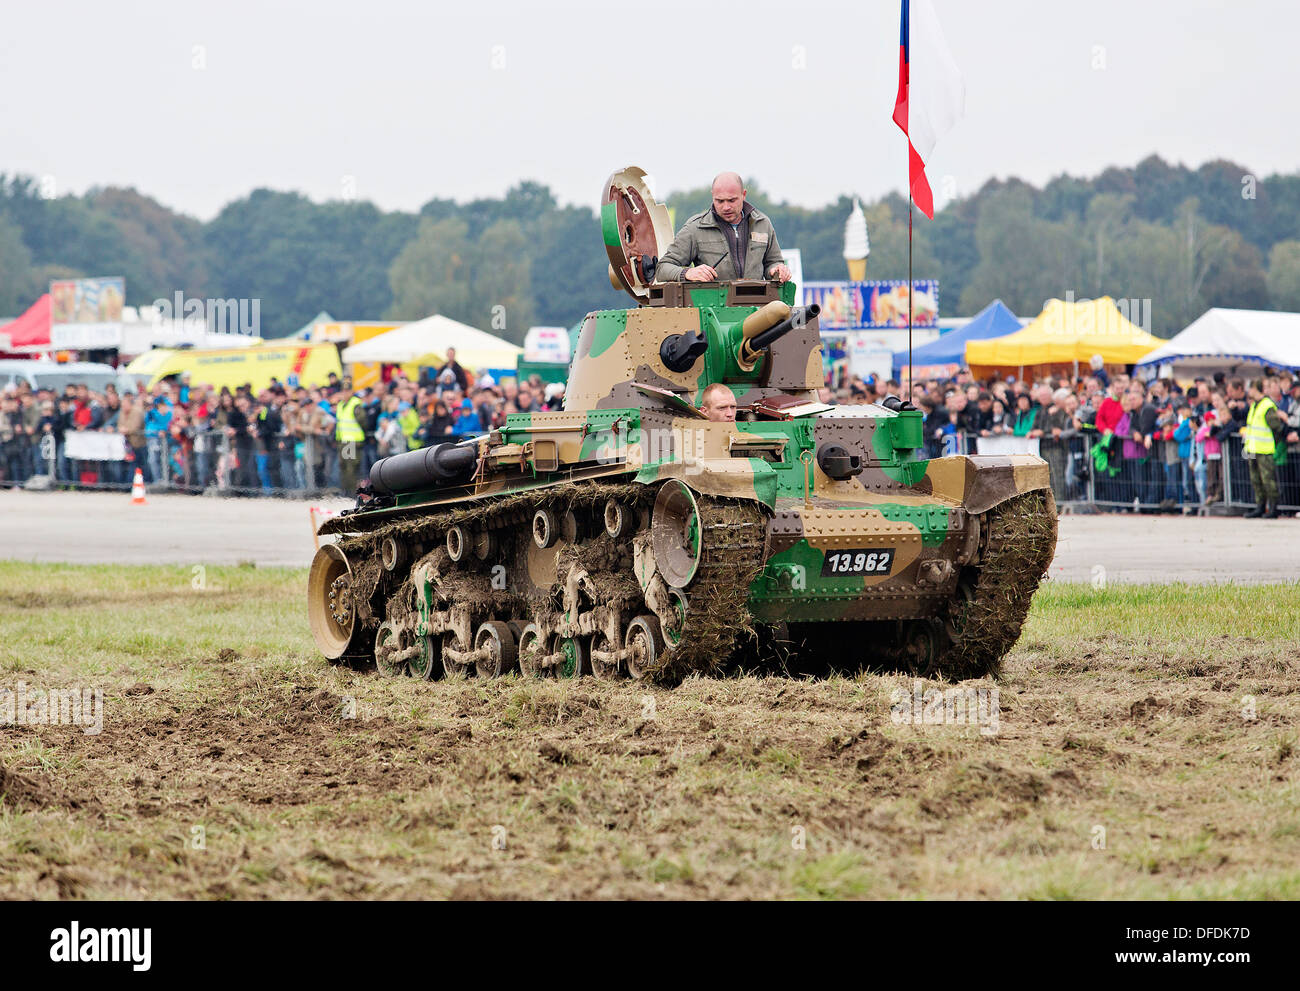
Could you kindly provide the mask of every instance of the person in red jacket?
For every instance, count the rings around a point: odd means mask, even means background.
[[[1124,412],[1120,399],[1122,388],[1119,382],[1111,380],[1107,396],[1099,406],[1095,421],[1097,432],[1102,435],[1113,434]]]

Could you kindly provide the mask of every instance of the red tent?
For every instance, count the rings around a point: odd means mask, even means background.
[[[49,350],[51,339],[51,307],[50,296],[46,292],[28,310],[15,320],[0,328],[0,351],[21,352],[29,353]]]

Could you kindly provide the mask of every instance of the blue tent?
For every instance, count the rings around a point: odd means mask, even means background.
[[[965,348],[968,341],[1001,337],[1022,330],[1022,323],[998,298],[984,308],[960,329],[944,334],[934,341],[914,349],[912,353],[912,366],[965,365]],[[893,354],[893,363],[895,378],[908,364],[908,351],[902,350]]]

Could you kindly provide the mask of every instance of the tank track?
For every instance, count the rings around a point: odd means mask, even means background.
[[[902,623],[885,655],[886,663],[921,676],[961,680],[998,675],[1002,661],[1019,638],[1030,607],[1031,601],[1056,551],[1057,515],[1051,490],[1038,490],[1021,494],[989,510],[981,519],[981,549],[977,565],[963,569],[956,592],[941,616]]]
[[[1055,505],[1050,489],[1021,494],[993,508],[981,517],[981,542],[976,564],[962,569],[956,592],[939,616],[891,622],[865,621],[850,623],[790,624],[792,650],[782,657],[779,666],[787,674],[822,677],[835,673],[852,676],[863,670],[905,671],[923,677],[944,678],[956,681],[998,675],[1002,660],[1020,636],[1034,594],[1054,555],[1057,531]],[[846,657],[845,644],[870,644],[865,657]]]
[[[692,673],[717,674],[726,668],[738,646],[754,638],[755,632],[746,604],[751,584],[763,568],[767,518],[757,503],[713,497],[697,496],[701,531],[701,561],[688,591],[689,605],[679,644],[665,655],[665,665],[657,679],[674,683]],[[673,629],[664,632],[673,637]]]
[[[644,585],[636,579],[637,565],[650,542],[649,522],[656,488],[633,484],[596,484],[526,493],[382,525],[340,542],[353,566],[350,593],[353,608],[369,634],[355,639],[360,648],[341,660],[376,665],[389,673],[406,665],[421,678],[456,669],[439,656],[439,641],[473,654],[475,630],[486,621],[511,627],[517,640],[530,623],[542,633],[533,651],[517,660],[527,673],[566,677],[591,671],[603,677],[625,674],[671,685],[692,674],[714,675],[739,665],[782,669],[791,674],[814,675],[882,668],[956,680],[994,675],[1021,632],[1031,601],[1055,551],[1057,524],[1051,491],[1025,492],[980,516],[980,544],[975,564],[963,568],[951,603],[936,617],[892,623],[860,622],[852,633],[841,623],[801,624],[801,634],[786,642],[776,628],[757,631],[745,605],[751,584],[762,570],[767,519],[763,507],[754,502],[695,495],[701,545],[697,571],[684,593],[669,589],[659,577]],[[494,587],[490,569],[501,561],[510,569],[524,569],[533,515],[539,509],[572,516],[584,535],[556,553],[553,580],[509,589]],[[447,531],[453,527],[493,535],[493,551],[481,560],[471,553],[455,564],[444,545]],[[414,632],[421,618],[414,572],[422,566],[436,573],[436,600],[427,608],[430,634],[421,650]],[[628,534],[616,540],[603,529],[599,512],[608,499],[619,500],[635,518]],[[629,657],[629,622],[643,619],[645,642],[657,645],[646,656]],[[381,544],[390,537],[407,549],[404,566],[390,571],[381,564]],[[867,655],[844,663],[846,645],[864,644]],[[517,659],[508,645],[504,668],[488,673],[504,673]]]
[[[527,493],[380,525],[362,535],[346,536],[339,544],[352,564],[351,602],[361,624],[379,635],[357,637],[361,649],[340,660],[355,664],[375,663],[384,674],[408,669],[419,677],[471,673],[476,667],[445,663],[452,654],[475,653],[474,631],[487,621],[507,624],[519,639],[531,623],[542,635],[518,661],[525,673],[570,677],[593,671],[603,676],[630,673],[639,678],[672,684],[693,673],[715,673],[723,669],[740,639],[754,633],[745,604],[750,583],[762,569],[767,519],[759,503],[696,495],[701,543],[698,570],[684,593],[671,593],[659,578],[644,589],[636,577],[637,543],[649,547],[649,523],[656,487],[633,484],[596,484]],[[554,580],[542,586],[531,581],[500,589],[492,580],[494,565],[527,571],[534,513],[543,508],[578,529],[579,539],[558,546]],[[592,666],[592,651],[628,653],[625,637],[629,622],[640,616],[659,646],[642,664],[629,664],[626,657]],[[472,535],[492,534],[493,549],[483,559],[471,552],[453,563],[446,548],[446,534],[455,526]],[[611,498],[625,507],[633,519],[629,535],[615,539],[602,527],[601,512]],[[428,638],[415,633],[421,618],[418,574],[430,573],[436,574],[436,600],[427,607]],[[382,547],[389,537],[403,548],[404,566],[389,570],[381,563]],[[508,646],[508,662],[517,659]]]
[[[1037,490],[1014,497],[989,511],[984,520],[987,543],[970,593],[954,601],[944,625],[949,642],[936,662],[942,673],[955,680],[998,674],[1002,660],[1019,638],[1033,597],[1054,556],[1057,539],[1057,514],[1051,490]]]

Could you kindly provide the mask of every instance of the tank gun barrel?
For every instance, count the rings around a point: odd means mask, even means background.
[[[803,326],[807,321],[816,317],[820,311],[819,304],[812,304],[807,307],[795,308],[787,319],[756,335],[749,342],[749,346],[756,351],[767,349],[775,341],[797,327]]]
[[[818,303],[807,306],[793,309],[786,318],[741,340],[738,350],[737,358],[742,368],[751,369],[760,357],[772,344],[795,328],[804,326],[809,320],[816,318],[820,311]],[[762,316],[765,311],[760,309],[751,319]],[[768,306],[782,305],[773,303]],[[775,317],[766,317],[770,320]]]

